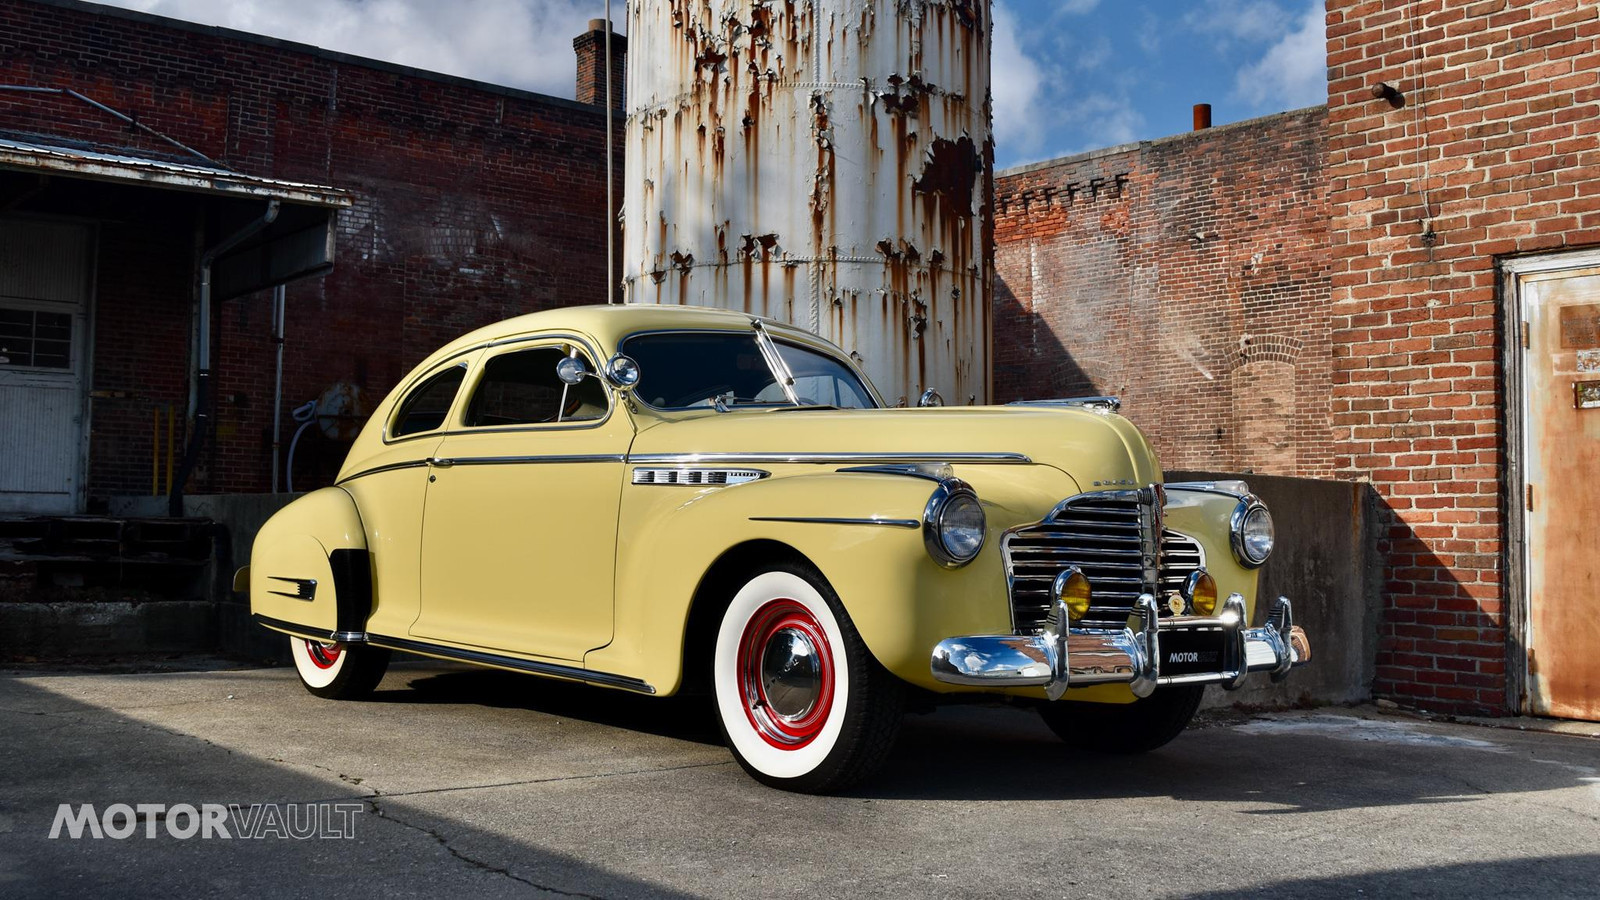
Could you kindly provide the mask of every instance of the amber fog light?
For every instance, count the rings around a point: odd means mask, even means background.
[[[1214,616],[1218,605],[1218,593],[1214,578],[1202,568],[1194,572],[1186,579],[1182,592],[1194,615],[1208,617]]]
[[[1053,586],[1053,591],[1066,605],[1070,622],[1081,620],[1088,612],[1091,602],[1092,593],[1089,581],[1076,566],[1058,574]]]

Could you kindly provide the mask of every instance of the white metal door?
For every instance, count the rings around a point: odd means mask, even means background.
[[[1600,624],[1590,607],[1600,591],[1600,555],[1596,551],[1600,525],[1600,376],[1600,257],[1584,254],[1523,261],[1514,269],[1523,327],[1521,382],[1523,469],[1522,514],[1526,588],[1524,636],[1527,652],[1527,711],[1541,715],[1600,720]]]
[[[91,277],[91,231],[85,225],[44,220],[0,219],[0,513],[73,513],[83,508],[85,385],[87,358],[88,312]]]

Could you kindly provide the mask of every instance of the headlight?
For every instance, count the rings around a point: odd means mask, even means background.
[[[966,484],[956,479],[942,481],[930,498],[925,509],[923,528],[925,543],[931,556],[943,566],[954,568],[967,564],[977,556],[984,543],[986,532],[986,518],[976,495]]]
[[[1240,563],[1248,568],[1257,568],[1265,562],[1273,550],[1275,535],[1273,520],[1266,506],[1257,497],[1249,496],[1242,499],[1232,515],[1231,524],[1231,541],[1233,552]]]

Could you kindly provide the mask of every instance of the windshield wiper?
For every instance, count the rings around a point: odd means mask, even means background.
[[[794,378],[778,351],[775,344],[759,318],[751,318],[752,326],[757,336],[758,346],[771,373],[782,389],[790,403],[797,407],[802,406],[794,389]]]

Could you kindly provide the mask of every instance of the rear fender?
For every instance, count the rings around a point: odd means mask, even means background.
[[[291,634],[323,640],[362,641],[373,601],[371,565],[362,524],[354,501],[343,489],[332,487],[318,490],[289,504],[268,520],[254,541],[248,579],[252,617],[267,627]]]

